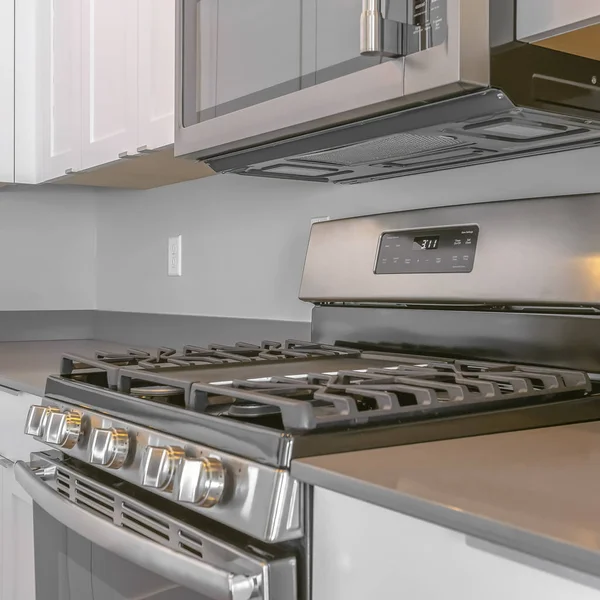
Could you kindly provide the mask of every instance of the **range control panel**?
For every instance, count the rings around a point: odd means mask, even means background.
[[[395,231],[382,234],[375,267],[375,274],[434,273],[471,272],[473,268],[479,231],[479,227],[475,225],[465,225],[441,228]]]

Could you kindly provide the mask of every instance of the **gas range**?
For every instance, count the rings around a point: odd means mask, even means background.
[[[237,597],[225,577],[223,598],[309,598],[311,491],[291,476],[292,461],[303,457],[565,424],[600,419],[600,387],[598,374],[589,369],[600,327],[584,268],[570,272],[574,259],[557,255],[556,244],[544,245],[546,236],[566,235],[561,216],[573,213],[563,202],[546,204],[535,220],[525,218],[538,201],[528,201],[521,206],[511,203],[373,216],[316,224],[311,234],[300,296],[313,304],[313,340],[160,348],[150,352],[133,349],[118,355],[99,351],[92,357],[64,355],[59,373],[48,378],[43,403],[30,408],[25,431],[57,451],[59,455],[36,457],[40,478],[70,502],[88,503],[120,527],[121,515],[113,511],[126,489],[150,506],[159,501],[164,524],[179,511],[222,528],[226,546],[237,535],[249,536],[242,591]],[[499,258],[526,222],[526,233],[554,255],[548,264],[519,253],[516,264],[520,285],[516,289],[488,276],[489,267],[509,276]],[[567,237],[577,246],[577,256],[597,254],[595,232],[581,233],[591,219],[582,219]],[[555,278],[569,285],[556,285],[554,305],[542,305],[540,294]],[[262,552],[273,551],[272,574],[256,572]],[[137,517],[136,533],[150,535],[139,523],[154,523],[155,517]],[[169,536],[164,542],[153,533],[153,540],[181,552]],[[102,491],[88,491],[91,478],[103,483]],[[469,269],[459,260],[468,241]],[[268,592],[276,577],[285,593]],[[23,474],[22,478],[33,494],[39,488]],[[567,354],[562,347],[576,341]],[[258,555],[254,543],[264,544]]]
[[[104,413],[277,468],[289,468],[293,459],[317,454],[403,444],[414,441],[413,435],[419,435],[423,441],[489,432],[488,413],[498,414],[490,431],[501,430],[507,410],[524,410],[535,407],[542,420],[568,419],[572,399],[585,403],[593,387],[586,373],[563,369],[474,360],[458,360],[404,354],[387,349],[360,348],[360,344],[323,344],[293,340],[282,343],[269,341],[256,345],[241,342],[232,346],[210,345],[205,349],[187,345],[181,352],[160,348],[153,355],[136,350],[120,355],[99,354],[93,359],[69,356],[62,359],[62,374],[48,378],[45,405],[58,400]],[[31,417],[36,424],[44,420],[46,407]],[[44,434],[33,428],[43,440]]]

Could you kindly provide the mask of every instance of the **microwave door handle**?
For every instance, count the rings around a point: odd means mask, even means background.
[[[256,597],[257,587],[256,581],[253,577],[231,573],[203,562],[194,560],[106,521],[77,506],[57,493],[43,481],[44,470],[39,470],[37,475],[27,463],[16,461],[14,470],[17,481],[41,508],[65,526],[92,542],[150,571],[163,576],[171,581],[213,600],[249,600]]]

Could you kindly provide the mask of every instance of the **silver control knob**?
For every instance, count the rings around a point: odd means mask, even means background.
[[[129,450],[129,438],[128,433],[125,429],[119,428],[111,428],[107,429],[93,429],[91,435],[90,440],[89,463],[104,466],[113,469],[117,469],[121,467],[127,458]]]
[[[48,417],[44,427],[43,442],[68,449],[74,447],[78,440],[81,432],[82,415],[78,412],[72,410],[64,412],[52,412]]]
[[[200,458],[187,458],[182,461],[177,474],[177,482],[175,486],[177,498],[180,502],[191,503],[208,508],[218,504],[222,498],[225,486],[225,469],[222,463],[218,458],[210,457],[202,457]]]
[[[183,448],[171,446],[165,447],[147,446],[141,464],[141,481],[143,486],[164,490],[171,490],[173,481],[178,466],[185,455]]]
[[[47,407],[40,405],[32,405],[29,409],[24,430],[25,434],[41,438],[43,435],[47,420],[50,414],[54,412],[58,412],[58,409],[53,407]]]

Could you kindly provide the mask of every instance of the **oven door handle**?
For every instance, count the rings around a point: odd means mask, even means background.
[[[248,600],[260,597],[256,579],[250,576],[235,574],[200,561],[196,561],[174,551],[105,521],[72,503],[61,496],[42,480],[46,475],[43,469],[37,472],[33,471],[27,463],[18,460],[13,467],[17,481],[41,508],[61,523],[88,540],[140,566],[160,575],[184,587],[197,592],[212,600]]]

